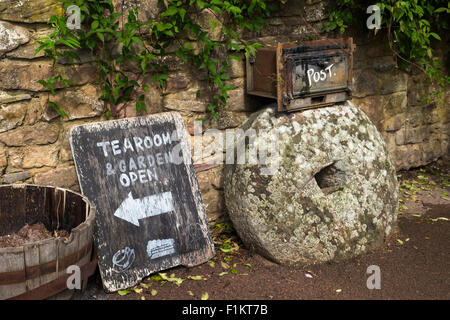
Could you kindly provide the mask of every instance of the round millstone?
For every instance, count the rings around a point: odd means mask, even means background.
[[[274,108],[266,108],[252,115],[241,128],[245,133],[258,132],[255,139],[247,138],[246,155],[252,155],[249,148],[256,146],[259,159],[267,159],[264,164],[247,161],[243,164],[226,164],[224,171],[224,190],[226,205],[234,226],[245,245],[266,257],[279,263],[289,265],[305,265],[352,258],[383,244],[395,227],[398,207],[398,185],[395,169],[381,135],[365,114],[350,102],[338,105],[295,113],[276,115]]]

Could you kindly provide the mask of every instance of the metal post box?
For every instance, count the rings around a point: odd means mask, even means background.
[[[325,106],[351,99],[353,54],[353,42],[351,37],[347,39],[334,39],[282,44],[278,43],[276,47],[263,47],[258,49],[256,55],[247,60],[247,93],[249,94],[277,99],[279,111],[294,111]]]

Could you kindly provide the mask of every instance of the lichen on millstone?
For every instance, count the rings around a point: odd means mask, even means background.
[[[227,209],[234,226],[245,246],[278,263],[289,265],[306,265],[353,258],[383,244],[395,228],[398,206],[398,185],[395,169],[381,135],[365,114],[350,102],[339,105],[289,114],[276,114],[275,108],[266,108],[252,115],[240,128],[245,131],[253,128],[258,134],[253,144],[258,146],[258,154],[271,153],[273,146],[267,137],[276,132],[278,152],[274,152],[265,165],[253,164],[248,161],[243,164],[226,164],[224,171],[224,192]],[[267,167],[271,168],[271,174],[267,174]]]

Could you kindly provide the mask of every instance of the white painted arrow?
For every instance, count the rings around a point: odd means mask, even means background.
[[[166,192],[149,196],[143,198],[137,199],[133,199],[131,191],[125,200],[121,204],[117,210],[115,211],[114,216],[127,221],[139,227],[140,225],[138,220],[141,219],[166,213],[174,210],[173,201],[171,192]]]

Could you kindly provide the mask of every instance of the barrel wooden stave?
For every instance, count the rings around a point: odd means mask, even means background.
[[[21,247],[9,248],[0,248],[0,299],[7,299],[19,295],[48,283],[66,274],[67,267],[71,265],[82,266],[90,261],[92,252],[92,237],[94,225],[95,209],[84,196],[66,189],[31,185],[17,185],[9,186],[0,186],[0,235],[16,232],[26,223],[33,224],[39,222],[44,223],[48,229],[52,230],[59,227],[70,232],[69,239],[55,238],[38,241]],[[15,214],[10,214],[11,208],[15,208]]]

